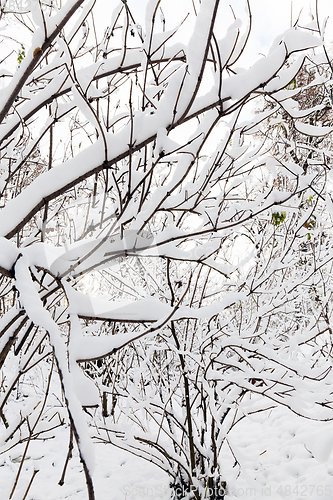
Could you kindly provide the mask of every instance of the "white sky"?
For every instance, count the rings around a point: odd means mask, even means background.
[[[316,4],[315,0],[250,0],[253,17],[253,29],[251,43],[254,52],[256,56],[261,52],[265,53],[269,48],[274,38],[291,26],[291,21],[294,25],[300,13],[300,18],[299,25],[303,26],[311,22],[311,15],[316,16]],[[333,0],[318,0],[318,9],[320,22],[323,23],[324,18],[329,17],[328,23],[328,28],[326,34],[327,42],[331,42],[333,38]],[[243,3],[243,0],[234,0],[234,4],[238,4]]]

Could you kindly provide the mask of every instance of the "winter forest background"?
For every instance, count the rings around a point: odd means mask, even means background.
[[[333,55],[326,2],[312,2],[311,12],[286,11],[290,28],[270,41],[264,55],[253,48],[263,44],[254,28],[260,15],[257,0],[185,0],[174,2],[163,0],[0,0],[0,68],[0,469],[1,499],[26,500],[64,499],[131,500],[140,498],[228,500],[234,498],[333,499],[333,422],[332,320],[333,208],[332,143]]]

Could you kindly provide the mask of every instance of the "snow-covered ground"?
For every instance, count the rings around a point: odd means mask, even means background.
[[[333,422],[314,422],[296,416],[285,409],[278,408],[269,413],[252,416],[242,420],[234,429],[228,440],[238,462],[233,458],[230,448],[226,447],[221,458],[221,470],[228,484],[228,493],[226,500],[237,498],[255,499],[328,500],[333,499],[333,459],[329,459],[333,444]],[[150,499],[169,500],[168,478],[163,471],[151,464],[112,446],[100,444],[95,446],[96,456],[96,466],[94,474],[94,485],[97,500],[131,500]],[[76,449],[69,463],[64,486],[57,485],[62,473],[68,442],[68,429],[61,428],[56,439],[31,443],[18,488],[13,496],[13,500],[22,500],[28,483],[35,469],[40,469],[25,500],[82,500],[87,498],[84,475]],[[20,456],[17,448],[1,456],[0,467],[1,500],[5,500],[9,497],[14,478],[20,464]]]
[[[333,424],[329,422],[314,422],[299,417],[284,409],[274,409],[270,415],[250,416],[235,427],[230,443],[240,465],[234,465],[231,459],[227,460],[227,456],[221,458],[229,487],[229,498],[263,498],[274,499],[288,498],[293,500],[310,499],[333,499],[333,462],[329,458],[333,442]]]

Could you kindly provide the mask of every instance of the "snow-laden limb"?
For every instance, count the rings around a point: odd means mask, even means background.
[[[71,376],[73,380],[73,385],[75,389],[75,394],[83,407],[98,407],[100,401],[100,397],[97,389],[92,380],[83,373],[77,362],[77,347],[80,346],[84,337],[82,336],[80,323],[77,315],[70,313],[70,323],[71,327],[70,332],[70,340],[68,350],[69,363]]]
[[[243,299],[245,295],[241,293],[231,294],[223,300],[207,306],[196,309],[185,306],[178,307],[177,311],[173,311],[171,307],[157,300],[151,298],[133,301],[109,301],[94,297],[90,297],[86,294],[76,292],[72,292],[71,296],[70,311],[82,318],[91,319],[95,319],[129,323],[133,322],[137,323],[156,322],[162,317],[168,317],[173,313],[173,320],[188,319],[210,318],[221,312],[232,304]]]
[[[75,361],[80,362],[102,359],[116,352],[134,341],[142,338],[159,331],[172,320],[181,306],[182,299],[186,294],[187,289],[183,296],[176,305],[163,316],[158,319],[153,326],[143,329],[143,331],[121,335],[115,335],[111,337],[101,338],[103,337],[93,338],[84,337],[77,332],[71,348],[71,355]],[[69,301],[72,294],[71,292],[69,295]]]
[[[84,418],[82,409],[75,392],[75,388],[72,375],[68,368],[65,343],[62,334],[57,325],[51,317],[48,311],[44,308],[32,281],[29,269],[29,261],[23,256],[17,260],[15,267],[15,274],[17,287],[20,293],[20,299],[24,308],[32,321],[43,328],[48,332],[53,349],[66,400],[67,405],[80,453],[80,457],[85,469],[90,498],[94,498],[91,476],[94,469],[93,448],[87,430],[87,425]]]
[[[199,309],[192,309],[179,303],[174,308],[152,299],[145,299],[133,302],[128,302],[123,305],[118,302],[109,302],[102,299],[90,298],[86,295],[74,291],[65,283],[66,292],[69,302],[69,309],[72,327],[75,335],[71,333],[70,350],[70,356],[77,361],[81,362],[96,359],[100,359],[116,352],[123,347],[138,339],[152,334],[158,331],[172,319],[174,321],[187,319],[212,318],[237,302],[245,298],[244,293],[230,294],[224,300]],[[129,323],[134,322],[139,323],[154,322],[154,325],[139,332],[102,337],[88,336],[83,336],[79,326],[78,317],[94,320],[95,319]]]
[[[333,128],[333,127],[323,126],[316,126],[304,123],[299,121],[295,121],[295,128],[296,128],[298,132],[302,133],[302,134],[314,137],[319,137],[324,136],[332,132]]]
[[[182,86],[180,90],[180,97],[174,110],[175,118],[177,114],[185,118],[189,113],[198,93],[199,89],[201,85],[209,51],[209,47],[212,39],[214,26],[219,5],[219,0],[207,0],[201,7],[198,15],[192,36],[188,44],[188,48],[186,52],[187,60],[187,66],[183,78]]]

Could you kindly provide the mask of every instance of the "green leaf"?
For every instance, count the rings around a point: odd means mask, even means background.
[[[17,59],[18,65],[19,63],[20,65],[23,60],[25,56],[25,49],[23,45],[22,45],[20,50],[19,50]]]
[[[288,90],[294,90],[296,87],[297,86],[296,77],[285,87]]]
[[[283,223],[286,217],[286,212],[284,211],[282,212],[274,212],[272,215],[272,224],[276,226],[278,226]]]

